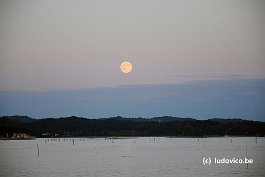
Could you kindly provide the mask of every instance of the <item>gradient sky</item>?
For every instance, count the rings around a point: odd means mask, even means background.
[[[140,116],[147,117],[165,115],[180,116],[184,117],[191,116],[200,118],[219,117],[243,117],[259,120],[265,120],[265,91],[264,87],[265,69],[265,1],[259,0],[181,0],[130,0],[79,0],[75,1],[65,0],[10,0],[12,1],[0,1],[0,115],[22,114],[37,117],[77,115],[87,117],[106,117],[119,115],[136,117]],[[133,71],[125,76],[119,69],[119,64],[126,59],[133,64]]]

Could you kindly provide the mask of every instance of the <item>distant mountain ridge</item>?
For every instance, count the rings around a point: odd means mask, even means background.
[[[2,119],[6,119],[11,121],[15,121],[19,122],[26,123],[32,122],[38,120],[27,116],[13,115],[15,116],[4,116],[0,117]]]
[[[123,120],[139,122],[147,122],[151,121],[164,122],[183,121],[197,121],[197,119],[191,118],[186,118],[169,116],[165,116],[149,118],[144,118],[140,117],[136,118],[128,118],[120,116],[115,116],[117,117],[103,118],[99,118],[95,120],[105,120],[109,119],[118,120]],[[21,122],[26,123],[32,122],[43,119],[47,119],[48,118],[43,118],[39,119],[33,118],[26,116],[15,115],[13,116],[4,116],[0,117],[0,119],[5,119],[13,121]],[[209,119],[206,120],[209,120],[221,122],[235,122],[244,121],[244,119],[238,118],[213,118]],[[51,119],[70,118],[76,118],[91,119],[89,118],[79,117],[75,116],[71,116],[69,117],[51,118]],[[198,121],[202,121],[204,120],[200,120]]]
[[[232,136],[265,136],[265,122],[253,121],[238,119],[224,119],[216,118],[205,120],[198,120],[191,118],[183,118],[168,116],[149,118],[125,118],[120,116],[107,118],[91,119],[73,116],[70,117],[54,118],[34,119],[26,116],[4,116],[0,118],[0,137],[4,137],[9,136],[15,133],[27,133],[39,137],[68,137],[91,136],[162,136],[193,137],[216,136],[223,136],[227,135]]]
[[[153,121],[158,122],[165,122],[182,121],[195,121],[195,119],[187,118],[182,118],[167,116],[158,117],[150,118],[140,118],[142,117],[136,118],[127,118],[119,116],[116,117],[106,118],[99,119],[101,120],[105,120],[109,119],[116,120],[126,121],[143,122],[149,122]]]
[[[135,118],[129,118],[118,116],[114,117],[106,118],[101,118],[98,120],[105,120],[109,119],[118,120],[125,120],[139,122],[148,122],[153,121],[162,122],[166,122],[183,121],[197,121],[197,119],[191,118],[185,118],[169,116],[165,116],[149,118],[141,118],[143,117]],[[237,122],[244,121],[243,119],[237,118],[213,118],[209,119],[206,120],[209,120],[221,122]],[[198,121],[202,121],[204,120],[200,120]]]
[[[180,121],[196,121],[196,119],[192,118],[183,118],[177,117],[167,116],[164,116],[160,117],[155,117],[150,119],[153,121],[165,122]]]

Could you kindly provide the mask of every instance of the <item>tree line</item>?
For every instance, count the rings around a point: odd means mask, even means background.
[[[25,133],[37,137],[68,137],[109,136],[164,136],[187,137],[198,137],[221,136],[265,136],[265,122],[253,121],[238,119],[218,119],[198,120],[190,118],[181,118],[166,116],[149,119],[141,118],[130,118],[116,117],[100,119],[89,119],[72,116],[72,117],[57,118],[35,119],[24,116],[4,116],[0,118],[0,136],[3,137],[12,135],[14,133]]]

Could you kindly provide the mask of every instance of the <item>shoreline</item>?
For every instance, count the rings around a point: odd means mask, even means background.
[[[250,138],[265,138],[264,136],[206,136],[202,137],[190,136],[90,136],[88,137],[44,137],[26,138],[19,138],[15,139],[11,138],[4,139],[0,139],[0,141],[3,140],[3,141],[14,140],[27,140],[44,139],[128,139],[145,138],[180,138],[178,139],[183,138],[195,139],[212,138],[245,138],[243,137]]]

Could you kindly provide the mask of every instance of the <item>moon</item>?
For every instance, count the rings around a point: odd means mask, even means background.
[[[132,64],[130,62],[126,61],[125,61],[121,63],[120,68],[121,71],[126,74],[130,73],[132,70]]]

